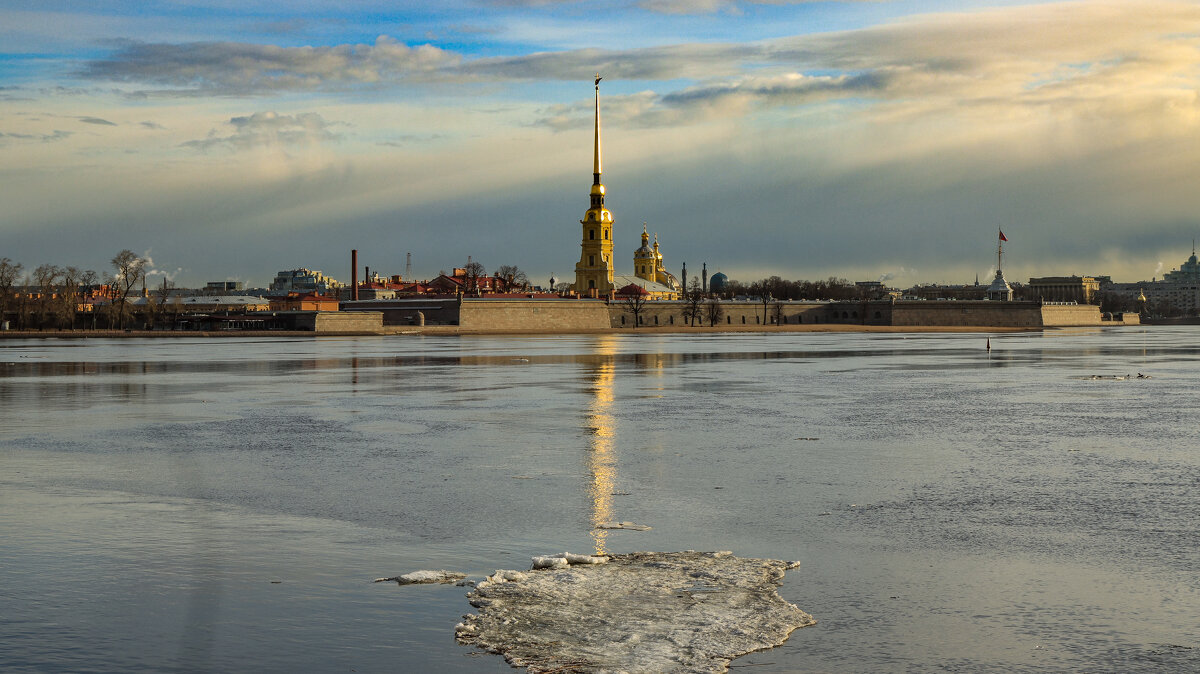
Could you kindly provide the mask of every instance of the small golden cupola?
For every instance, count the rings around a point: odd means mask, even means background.
[[[574,290],[582,296],[607,296],[613,289],[613,216],[605,206],[606,189],[602,183],[601,133],[599,97],[599,83],[602,78],[597,74],[595,78],[595,117],[593,183],[591,187],[589,208],[580,222],[582,229],[581,258],[576,266],[576,279]]]
[[[653,282],[657,282],[656,277],[657,263],[656,254],[656,249],[651,249],[649,242],[649,235],[646,228],[646,223],[644,223],[641,238],[641,245],[634,253],[634,272],[636,277]]]

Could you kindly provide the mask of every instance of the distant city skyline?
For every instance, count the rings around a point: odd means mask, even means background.
[[[450,0],[399,9],[379,0],[310,0],[299,7],[203,0],[165,4],[0,0],[0,254],[32,268],[44,262],[103,270],[121,248],[144,252],[153,260],[151,285],[167,275],[183,287],[228,279],[265,287],[276,271],[306,266],[349,282],[349,250],[380,273],[401,274],[411,251],[415,277],[432,277],[473,257],[487,268],[518,264],[536,284],[570,278],[579,254],[579,222],[592,180],[592,76],[604,75],[605,173],[617,271],[630,271],[643,224],[659,236],[668,271],[708,269],[745,282],[767,277],[961,283],[992,278],[997,227],[1006,233],[1005,273],[1011,282],[1044,275],[1105,275],[1128,282],[1160,277],[1184,261],[1200,228],[1197,168],[1200,157],[1200,5],[1166,0],[809,2],[721,0],[633,0],[605,3],[559,0]]]

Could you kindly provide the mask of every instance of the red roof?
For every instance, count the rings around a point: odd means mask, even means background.
[[[626,286],[617,290],[616,295],[621,296],[644,295],[649,295],[650,293],[644,288],[634,283],[631,283]]]

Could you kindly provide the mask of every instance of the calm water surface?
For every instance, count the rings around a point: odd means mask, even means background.
[[[472,338],[386,338],[0,341],[0,669],[13,672],[338,671],[510,671],[501,658],[455,645],[452,626],[468,611],[463,587],[372,584],[373,578],[433,567],[481,574],[527,566],[530,555],[559,552],[707,549],[799,561],[780,593],[820,620],[776,649],[737,660],[761,672],[1006,671],[1200,671],[1200,488],[1200,348],[1193,328],[992,335],[989,355],[982,335],[738,334]],[[605,519],[649,524],[650,532],[592,530]]]

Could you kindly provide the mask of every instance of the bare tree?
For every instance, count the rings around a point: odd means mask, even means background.
[[[644,311],[646,306],[648,294],[639,288],[623,298],[623,306],[625,311],[633,315],[634,328],[637,328],[640,323],[641,315]]]
[[[774,299],[769,290],[762,286],[759,296],[759,300],[763,306],[763,323],[764,325],[768,324],[768,310],[770,305]]]
[[[37,295],[34,301],[36,321],[39,329],[44,329],[48,324],[53,328],[54,308],[58,288],[57,283],[62,271],[56,266],[48,263],[40,265],[34,270],[33,279]]]
[[[111,260],[114,267],[113,282],[113,305],[120,328],[124,329],[126,318],[128,314],[127,303],[128,297],[136,285],[144,280],[146,260],[126,248],[120,252]]]
[[[782,325],[784,322],[784,306],[782,302],[775,302],[772,307],[772,320],[775,325]]]
[[[719,299],[715,298],[711,298],[707,300],[704,309],[705,316],[710,327],[715,326],[724,316],[724,309]]]
[[[91,300],[95,297],[96,289],[95,287],[99,278],[97,272],[89,269],[82,272],[79,278],[79,283],[81,290],[81,294],[87,301],[90,310],[88,312],[91,316],[91,328],[95,331],[97,317],[94,303]]]
[[[75,267],[65,267],[61,273],[61,281],[59,285],[58,299],[54,306],[59,326],[74,329],[78,303],[82,292],[80,282],[84,272]]]
[[[0,258],[0,323],[7,319],[8,312],[15,307],[14,288],[17,280],[20,276],[23,268],[22,264],[12,262],[9,257]]]
[[[511,292],[515,289],[522,290],[528,287],[529,283],[528,278],[525,272],[515,265],[502,265],[497,269],[496,274],[504,283],[506,292]]]
[[[26,273],[20,283],[20,290],[17,294],[15,307],[17,324],[19,330],[26,330],[32,323],[32,316],[34,308],[30,290],[33,286],[33,281],[30,275]]]
[[[688,325],[695,325],[702,317],[701,305],[703,301],[703,293],[699,278],[694,276],[691,281],[683,296],[683,304],[681,316]]]
[[[484,266],[480,263],[476,261],[471,261],[464,267],[466,291],[472,293],[478,292],[479,288],[479,279],[486,274]]]

